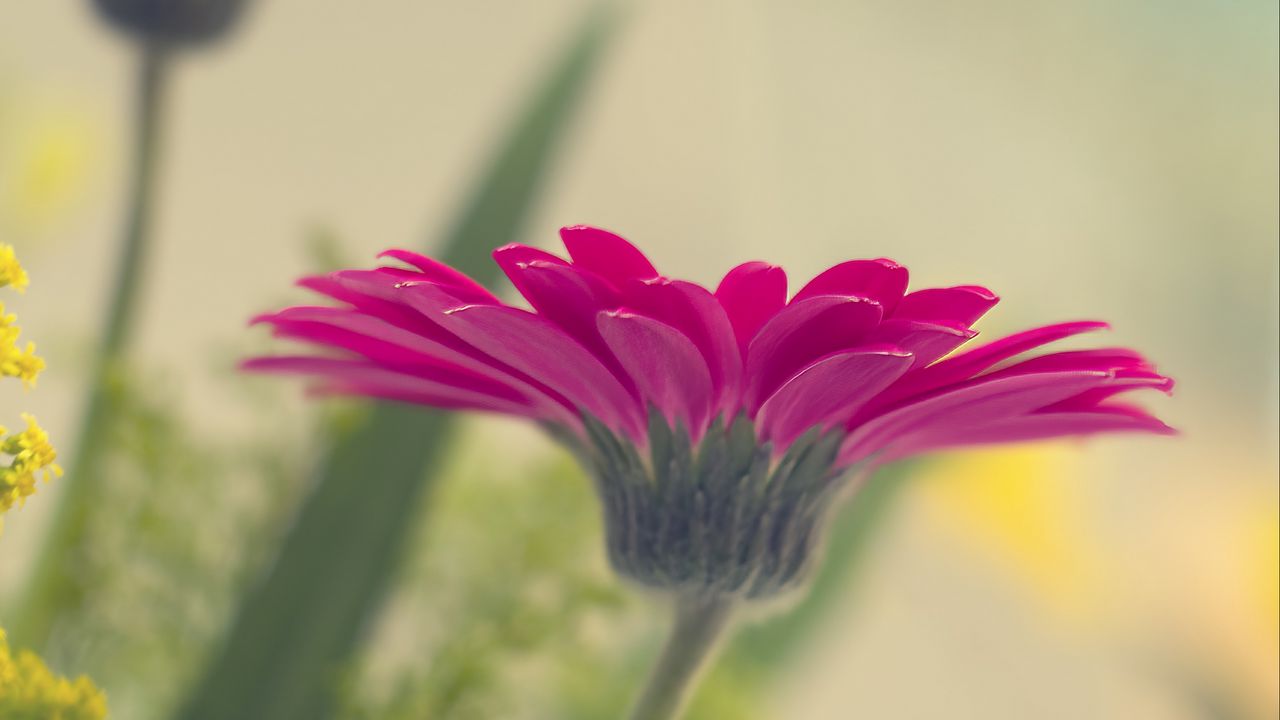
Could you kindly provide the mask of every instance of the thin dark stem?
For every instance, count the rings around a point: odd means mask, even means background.
[[[675,619],[666,645],[654,668],[644,691],[633,709],[630,720],[676,720],[681,712],[696,683],[699,674],[712,656],[732,614],[732,601],[722,597],[686,596],[675,600]]]
[[[122,366],[133,329],[150,243],[156,184],[156,171],[162,136],[164,98],[171,54],[163,45],[152,43],[140,47],[134,115],[134,140],[126,212],[113,287],[104,322],[104,330],[91,370],[90,387],[76,445],[61,492],[61,499],[43,549],[19,610],[14,639],[31,648],[45,645],[61,610],[79,605],[84,590],[75,577],[76,550],[83,539],[84,526],[99,479],[95,464],[104,448],[114,395],[120,383]]]

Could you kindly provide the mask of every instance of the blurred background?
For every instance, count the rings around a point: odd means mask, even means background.
[[[877,506],[846,522],[859,542],[834,541],[817,601],[766,622],[731,646],[694,706],[694,718],[1270,718],[1280,710],[1278,475],[1278,16],[1273,0],[892,1],[647,1],[624,6],[516,236],[491,239],[557,248],[556,228],[584,222],[614,229],[643,247],[665,273],[713,284],[726,268],[751,258],[784,264],[794,284],[847,257],[891,257],[911,268],[915,286],[983,283],[1004,299],[978,327],[988,337],[1059,319],[1106,318],[1116,329],[1097,342],[1139,347],[1180,382],[1174,399],[1148,398],[1182,438],[1128,438],[949,454],[897,470]],[[90,672],[108,692],[115,718],[167,718],[222,644],[243,590],[269,569],[329,432],[363,411],[353,405],[305,402],[297,385],[236,377],[234,360],[271,344],[244,324],[252,314],[305,297],[289,285],[300,273],[368,263],[384,247],[438,249],[521,111],[591,11],[584,3],[252,1],[225,42],[174,58],[161,163],[154,245],[97,495],[73,563],[89,592],[63,614],[42,649],[64,672]],[[471,417],[449,438],[394,583],[335,677],[338,718],[615,718],[640,682],[665,618],[660,604],[622,588],[605,567],[590,486],[560,450],[530,427]],[[67,451],[72,447],[115,260],[128,162],[135,49],[82,2],[10,3],[0,10],[0,240],[15,245],[33,277],[31,291],[10,303],[50,364],[37,394],[4,389],[5,420],[31,409]],[[11,622],[57,506],[57,484],[7,519],[0,571],[0,626]]]

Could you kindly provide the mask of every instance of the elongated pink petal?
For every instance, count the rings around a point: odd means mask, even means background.
[[[389,257],[402,261],[416,268],[426,279],[450,288],[455,295],[468,302],[496,304],[500,302],[490,291],[463,273],[441,262],[414,252],[398,249],[389,249],[379,254],[378,258]]]
[[[560,229],[562,240],[574,264],[595,272],[617,286],[623,285],[631,281],[647,281],[661,276],[641,251],[620,236],[602,229],[588,226],[571,226]]]
[[[999,372],[1039,372],[1063,370],[1111,370],[1124,368],[1150,370],[1151,366],[1143,356],[1135,351],[1124,348],[1102,348],[1096,349],[1057,352],[1027,359],[1010,365]]]
[[[1173,436],[1177,431],[1147,413],[1139,410],[1102,407],[1091,411],[1032,413],[993,422],[968,425],[949,425],[937,427],[934,432],[921,434],[906,442],[896,444],[877,462],[888,462],[927,452],[960,447],[1050,439],[1064,437],[1084,437],[1101,433],[1136,432]]]
[[[551,388],[603,422],[635,439],[643,438],[645,423],[636,400],[595,356],[557,326],[540,316],[515,308],[499,306],[469,305],[447,311],[442,324],[468,343],[496,359],[517,369]]]
[[[956,349],[975,336],[976,332],[965,327],[905,319],[896,317],[883,321],[868,337],[868,342],[886,343],[910,352],[913,356],[912,368],[916,368],[926,366]]]
[[[425,372],[435,371],[434,378],[444,383],[446,378],[461,374],[464,378],[461,384],[467,386],[466,377],[476,376],[510,390],[550,416],[568,408],[566,402],[532,380],[482,354],[441,329],[438,333],[455,341],[447,345],[427,335],[402,328],[371,316],[340,308],[299,306],[255,318],[256,322],[270,323],[278,335],[356,353],[375,361]]]
[[[817,276],[792,297],[792,303],[817,296],[827,295],[861,296],[881,304],[885,317],[890,317],[903,297],[908,284],[908,272],[906,268],[890,260],[881,258],[874,260],[854,260],[845,262],[832,267]]]
[[[672,428],[678,423],[688,431],[695,443],[705,431],[711,413],[712,385],[710,374],[702,354],[687,337],[677,329],[649,317],[623,312],[600,312],[597,318],[601,335],[630,375],[645,401],[660,410]]]
[[[510,396],[490,388],[458,386],[452,380],[443,382],[404,371],[395,370],[362,360],[299,356],[256,357],[242,363],[240,368],[253,372],[299,374],[315,376],[323,381],[320,387],[324,391],[363,394],[375,394],[380,397],[447,408],[470,408],[544,419],[539,411],[517,396]]]
[[[702,354],[710,372],[713,390],[713,413],[734,413],[741,388],[743,368],[741,356],[731,324],[723,308],[710,292],[698,285],[685,281],[660,279],[642,283],[632,283],[626,286],[624,297],[627,310],[654,318],[683,332]]]
[[[763,438],[772,440],[776,447],[784,448],[806,431],[815,426],[825,429],[845,422],[872,397],[905,373],[913,363],[911,354],[902,350],[885,348],[836,352],[819,359],[796,374],[762,404],[757,420]]]
[[[988,289],[978,286],[957,286],[948,288],[933,288],[919,290],[906,294],[891,316],[895,319],[914,320],[948,325],[969,327],[997,304],[1000,299]]]
[[[715,296],[725,310],[736,336],[741,354],[745,357],[748,345],[765,322],[779,312],[786,304],[787,281],[785,271],[780,267],[761,262],[748,262],[735,267],[726,274],[715,292]]]
[[[1172,379],[1155,372],[1141,369],[1122,369],[1112,372],[1116,379],[1105,386],[1088,390],[1046,407],[1043,411],[1091,411],[1117,395],[1137,390],[1148,389],[1161,391],[1166,394],[1171,394],[1175,383]]]
[[[765,400],[784,382],[808,364],[829,353],[853,348],[861,344],[879,322],[882,312],[880,304],[862,297],[848,296],[817,296],[792,302],[763,326],[749,346],[745,375],[744,407],[752,418]]]
[[[867,410],[887,407],[909,397],[923,395],[935,390],[971,378],[1003,361],[1046,344],[1078,334],[1108,328],[1106,323],[1090,321],[1077,321],[1041,327],[1004,337],[989,343],[960,353],[908,374],[873,402]]]
[[[430,332],[430,328],[422,329],[425,322],[418,313],[396,302],[392,302],[380,297],[368,294],[341,282],[333,275],[303,277],[296,283],[300,286],[331,298],[349,306],[359,312],[411,330],[421,329],[425,332]]]
[[[1006,376],[991,379],[981,378],[966,384],[942,390],[931,396],[912,402],[865,421],[853,429],[843,444],[840,456],[840,463],[858,462],[894,444],[907,441],[915,434],[943,425],[986,422],[996,418],[1025,414],[1112,381],[1113,375],[1103,372],[1056,372]]]

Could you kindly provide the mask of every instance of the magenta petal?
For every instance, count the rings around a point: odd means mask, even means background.
[[[734,268],[727,273],[715,292],[715,296],[727,314],[738,342],[740,351],[744,357],[749,343],[766,321],[778,313],[786,304],[787,281],[785,271],[780,267],[761,262],[747,262]]]
[[[866,298],[849,296],[819,296],[792,302],[763,326],[749,345],[745,374],[744,406],[750,416],[754,416],[764,401],[784,382],[808,364],[829,353],[853,348],[861,344],[880,321],[882,310],[879,304]]]
[[[499,361],[517,369],[551,388],[603,422],[633,438],[642,438],[645,425],[639,406],[631,395],[605,366],[579,343],[554,324],[535,314],[511,307],[472,305],[446,311],[442,324],[466,342]]]
[[[970,326],[997,304],[1000,299],[988,289],[978,286],[958,286],[947,288],[934,288],[918,290],[905,295],[893,314],[893,319],[914,320],[949,325]]]
[[[621,312],[601,312],[597,318],[600,333],[633,380],[646,402],[659,409],[673,427],[678,423],[690,432],[695,442],[704,432],[711,413],[712,385],[709,371],[701,353],[685,335],[673,327],[644,316]]]
[[[419,311],[405,303],[406,291],[384,277],[372,271],[344,271],[326,276],[307,277],[299,281],[299,285],[349,305],[354,311],[383,321],[395,326],[423,336],[448,347],[461,348],[464,344]],[[451,306],[462,304],[461,300],[453,298]]]
[[[514,284],[526,298],[539,315],[553,322],[583,345],[629,387],[630,383],[617,360],[601,338],[595,318],[599,312],[617,309],[621,303],[618,293],[604,280],[590,271],[566,264],[555,264],[538,260],[528,263],[523,262],[503,267]]]
[[[1150,370],[1150,365],[1142,355],[1133,350],[1125,348],[1101,348],[1095,349],[1057,352],[1027,359],[1009,366],[999,371],[1003,373],[1024,372],[1041,372],[1065,370],[1098,370],[1137,369]]]
[[[1138,369],[1123,369],[1112,372],[1112,380],[1100,387],[1093,388],[1044,408],[1045,412],[1072,411],[1087,411],[1094,410],[1106,401],[1117,395],[1137,390],[1148,389],[1157,390],[1171,395],[1174,385],[1173,379],[1148,370]]]
[[[281,356],[253,358],[242,363],[241,369],[256,372],[310,375],[323,379],[321,387],[325,391],[374,396],[447,408],[470,408],[545,419],[540,412],[521,398],[487,387],[464,387],[449,381],[443,382],[408,372],[395,370],[362,360],[334,358]]]
[[[417,253],[399,249],[388,249],[377,256],[381,257],[390,257],[406,263],[416,268],[422,275],[422,279],[429,280],[448,287],[459,297],[469,302],[488,303],[496,304],[500,302],[494,295],[481,285],[463,273],[443,263]]]
[[[1049,343],[1082,333],[1109,328],[1105,322],[1079,321],[1041,327],[1004,337],[986,344],[963,352],[912,372],[888,390],[871,405],[878,408],[886,407],[906,398],[921,395],[968,379],[1007,359]]]
[[[908,270],[889,259],[847,261],[832,267],[817,276],[792,297],[792,303],[817,296],[826,295],[859,296],[873,300],[882,306],[885,317],[890,317],[903,296],[908,284]]]
[[[410,368],[417,372],[430,372],[441,383],[452,377],[465,387],[475,378],[505,388],[552,416],[565,409],[562,401],[549,395],[541,388],[507,368],[497,367],[492,359],[482,355],[439,327],[437,334],[452,341],[445,343],[435,338],[354,311],[328,307],[292,307],[271,315],[262,316],[256,320],[273,325],[277,335],[352,352],[378,362],[401,368]]]
[[[867,420],[853,429],[842,447],[841,462],[857,462],[885,449],[945,426],[986,423],[1031,412],[1107,383],[1114,378],[1109,372],[1057,372],[1016,375],[978,380],[937,393]]]
[[[819,359],[795,375],[763,403],[756,421],[763,437],[772,440],[778,449],[783,449],[807,430],[816,426],[825,429],[846,421],[869,400],[908,370],[912,362],[911,354],[902,350],[882,349],[838,352]]]
[[[619,287],[630,281],[644,281],[659,277],[659,273],[641,251],[620,236],[602,229],[586,226],[571,226],[560,229],[561,238],[574,264],[595,272]]]
[[[723,308],[710,292],[698,285],[685,281],[664,279],[640,283],[633,282],[627,285],[624,297],[628,310],[651,317],[677,329],[687,336],[703,356],[710,372],[713,390],[713,414],[723,412],[731,415],[735,412],[742,381],[742,359],[732,326]]]
[[[868,342],[887,343],[909,352],[914,356],[912,367],[916,368],[926,366],[956,349],[975,336],[976,332],[965,327],[898,318],[894,317],[884,321],[868,336]]]
[[[1027,414],[990,423],[943,428],[935,433],[921,435],[908,442],[896,445],[878,461],[885,462],[946,448],[1087,436],[1101,433],[1124,432],[1139,432],[1163,435],[1176,435],[1176,430],[1138,408],[1104,406],[1088,411],[1075,411]]]
[[[569,262],[550,252],[537,248],[516,243],[512,243],[495,249],[491,254],[494,260],[504,271],[509,273],[510,269],[520,264],[530,264],[536,262],[541,262],[560,265],[569,265]]]

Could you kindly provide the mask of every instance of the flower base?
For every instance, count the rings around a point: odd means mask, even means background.
[[[565,438],[592,471],[604,510],[608,556],[615,571],[646,586],[683,593],[751,599],[773,596],[802,584],[819,543],[826,516],[847,474],[833,469],[843,433],[838,430],[821,433],[815,429],[791,445],[784,457],[775,458],[771,444],[759,444],[752,422],[741,415],[727,428],[718,419],[696,446],[683,428],[671,428],[659,414],[651,413],[647,454],[588,417],[587,441]]]

